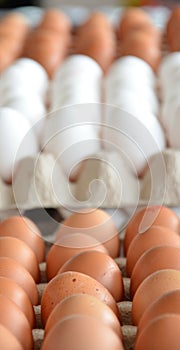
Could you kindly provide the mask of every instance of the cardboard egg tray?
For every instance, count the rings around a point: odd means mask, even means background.
[[[130,279],[126,277],[126,272],[125,268],[126,262],[126,258],[120,256],[120,257],[115,259],[115,260],[119,267],[121,271],[123,276],[124,288],[124,296],[123,300],[117,304],[120,312],[120,316],[123,336],[123,344],[125,350],[132,350],[135,341],[136,335],[137,327],[132,325],[132,320],[131,315],[132,303],[130,299],[129,289],[130,285]],[[40,273],[41,271],[40,283],[37,285],[39,294],[39,305],[34,307],[36,318],[36,327],[33,331],[34,345],[34,350],[40,350],[43,341],[44,335],[44,331],[42,327],[41,318],[41,308],[40,303],[43,292],[45,287],[47,283],[46,276],[46,263],[44,262],[40,264]],[[48,251],[50,244],[46,243],[47,251]],[[122,239],[120,244],[123,245]]]

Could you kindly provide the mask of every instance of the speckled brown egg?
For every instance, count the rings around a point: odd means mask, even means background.
[[[114,312],[105,303],[101,301],[93,295],[83,294],[73,294],[63,299],[60,303],[58,303],[51,313],[47,321],[45,329],[45,337],[49,331],[53,328],[55,324],[67,317],[75,314],[80,315],[85,315],[97,318],[101,322],[109,327],[114,330],[122,340],[122,332],[121,328],[120,323]]]
[[[114,259],[120,255],[120,240],[118,231],[113,221],[113,219],[109,214],[104,211],[100,209],[90,209],[88,210],[84,210],[83,212],[75,213],[70,216],[64,221],[63,221],[57,234],[57,239],[68,233],[72,233],[81,232],[88,235],[92,236],[104,245],[108,251],[110,256]]]
[[[94,238],[90,236],[86,235],[82,233],[73,233],[75,234],[71,234],[63,236],[51,247],[48,253],[46,260],[46,272],[48,280],[52,278],[56,275],[58,271],[66,261],[75,255],[81,252],[89,250],[94,250],[103,251],[101,252],[107,253],[107,251],[105,247]]]
[[[138,325],[143,314],[149,305],[151,304],[161,296],[166,293],[171,291],[180,289],[180,271],[169,269],[164,270],[156,271],[145,279],[138,288],[134,296],[132,306],[132,316],[134,325]]]
[[[137,233],[140,232],[147,230],[150,226],[155,225],[167,227],[172,230],[178,233],[179,233],[180,228],[179,219],[177,215],[170,209],[166,207],[162,206],[151,206],[138,210],[138,211],[132,218],[128,224],[126,229],[124,243],[124,248],[125,254],[127,254],[128,248],[131,242]]]
[[[178,247],[176,248],[180,248],[180,238],[178,234],[165,227],[159,226],[153,226],[144,232],[135,236],[129,247],[127,256],[126,265],[126,272],[130,277],[132,273],[136,263],[143,253],[148,250],[155,247],[164,245]]]
[[[68,271],[70,272],[65,272],[54,277],[48,284],[45,289],[42,297],[41,306],[41,312],[42,322],[44,326],[50,314],[56,305],[64,298],[70,295],[79,293],[83,293],[92,295],[96,297],[109,306],[119,318],[119,313],[117,305],[114,299],[107,289],[101,284],[90,276],[78,272],[74,272]]]
[[[153,272],[158,271],[164,269],[171,269],[180,270],[180,248],[173,247],[169,246],[159,246],[146,251],[139,259],[135,265],[131,277],[131,282],[130,286],[131,296],[133,296],[138,287],[146,277],[153,273]]]
[[[84,315],[74,315],[64,319],[56,324],[51,330],[48,334],[42,346],[42,350],[51,350],[49,349],[57,350],[61,347],[62,349],[81,350],[98,350],[100,349],[107,350],[111,349],[116,350],[124,350],[121,340],[115,332],[109,327],[105,325],[96,318]]]
[[[108,255],[98,251],[87,251],[81,253],[74,256],[65,263],[60,269],[58,273],[69,271],[75,271],[83,273],[89,275],[95,279],[107,288],[117,302],[123,300],[124,291],[124,287],[123,283],[122,274],[118,266],[114,260]]]
[[[21,344],[22,345],[24,350],[29,350],[33,348],[33,340],[31,328],[29,323],[26,317],[20,308],[11,300],[7,297],[3,295],[0,295],[0,324],[1,324],[11,331]],[[1,340],[0,338],[0,342],[1,344]]]

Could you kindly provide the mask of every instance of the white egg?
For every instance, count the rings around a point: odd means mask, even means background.
[[[72,169],[84,159],[86,159],[91,155],[99,151],[100,147],[99,132],[99,125],[97,126],[93,121],[89,123],[89,117],[88,113],[89,111],[93,113],[93,106],[89,104],[89,108],[85,105],[79,105],[71,107],[62,109],[58,111],[53,113],[50,117],[46,119],[44,131],[42,139],[42,148],[46,151],[52,153],[57,157],[57,161],[61,163],[68,176]]]
[[[31,126],[27,119],[20,113],[12,109],[3,106],[0,110],[0,165],[1,163],[0,172],[0,176],[6,181],[11,181],[13,173],[17,171],[19,161],[28,156],[35,155],[38,149],[36,138],[34,133],[31,128]]]
[[[159,68],[158,75],[160,84],[162,87],[163,89],[164,84],[167,85],[168,85],[168,80],[171,79],[177,74],[177,70],[179,70],[180,68],[180,52],[172,52],[174,53],[170,53],[167,55],[165,57],[162,61]]]
[[[178,100],[177,99],[177,103],[171,105],[171,113],[169,116],[169,118],[166,126],[168,143],[169,143],[170,147],[179,148],[180,148],[180,139],[179,135],[180,125],[180,101]]]

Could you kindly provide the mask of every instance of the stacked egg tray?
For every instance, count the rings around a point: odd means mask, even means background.
[[[132,307],[132,303],[130,297],[130,278],[126,278],[126,258],[121,253],[120,257],[116,258],[115,260],[121,271],[122,272],[124,288],[124,297],[121,302],[117,303],[120,314],[121,326],[123,337],[123,344],[125,350],[129,350],[133,349],[134,344],[136,336],[137,328],[136,326],[133,326],[132,321],[131,313]],[[36,319],[36,327],[33,331],[34,345],[34,350],[40,350],[42,345],[44,336],[44,332],[41,320],[41,299],[45,288],[47,284],[46,271],[46,263],[44,262],[40,264],[40,282],[37,286],[39,294],[39,305],[34,307]],[[50,247],[50,243],[46,242],[46,251],[48,252]],[[123,241],[122,237],[123,233],[121,233],[120,236],[121,242],[121,246],[123,246]]]

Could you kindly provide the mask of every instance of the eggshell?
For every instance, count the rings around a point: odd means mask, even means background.
[[[31,126],[27,119],[20,113],[12,109],[5,107],[1,107],[0,110],[0,161],[1,165],[0,174],[5,181],[10,182],[12,181],[12,172],[17,171],[18,162],[25,157],[30,156],[34,156],[38,150],[37,143],[35,136],[32,130],[31,131]],[[21,128],[18,126],[21,125]]]
[[[117,32],[119,39],[122,40],[126,39],[127,33],[130,33],[141,29],[143,32],[145,27],[146,28],[147,25],[151,26],[152,24],[151,19],[147,12],[142,9],[138,8],[130,8],[126,10],[125,10],[121,17],[119,22],[119,26]]]
[[[122,332],[119,320],[109,306],[108,306],[93,295],[83,294],[73,294],[63,299],[60,303],[58,303],[51,313],[47,321],[45,329],[45,337],[53,327],[57,323],[65,318],[69,316],[76,315],[84,315],[91,316],[99,320],[103,324],[107,325],[110,328],[114,330],[122,340]]]
[[[131,276],[131,282],[130,286],[131,294],[132,297],[135,293],[138,287],[146,277],[153,273],[153,272],[158,271],[164,269],[171,269],[180,270],[180,248],[173,247],[169,246],[160,246],[148,250],[141,256],[135,265]]]
[[[149,323],[142,332],[137,338],[134,349],[137,350],[145,350],[143,349],[150,350],[157,350],[159,349],[168,350],[171,348],[175,349],[173,350],[178,350],[179,344],[179,335],[180,319],[180,315],[171,314],[167,314],[156,318]]]
[[[172,53],[168,53],[163,59],[160,65],[158,72],[159,84],[161,85],[162,89],[169,84],[169,78],[170,80],[175,77],[178,71],[178,69],[180,62],[180,52],[174,52]]]
[[[9,236],[17,238],[25,242],[34,252],[35,253],[39,263],[44,261],[45,255],[45,243],[40,231],[37,226],[33,221],[26,217],[22,216],[12,216],[0,222],[0,237],[3,236]]]
[[[92,277],[106,287],[112,295],[117,302],[123,299],[124,292],[124,288],[122,276],[121,272],[118,266],[114,260],[109,256],[99,251],[87,251],[76,255],[71,258],[59,269],[58,274],[63,272],[70,271],[74,271],[83,273],[88,275]]]
[[[32,329],[35,325],[35,315],[34,310],[29,298],[24,290],[15,282],[11,279],[4,277],[0,277],[0,294],[5,296],[7,297],[15,303],[23,312],[28,320],[31,327]]]
[[[128,248],[131,242],[136,235],[139,231],[142,232],[153,225],[158,226],[163,226],[168,228],[178,233],[179,233],[180,228],[179,219],[177,215],[169,208],[163,206],[159,206],[155,205],[156,206],[151,206],[143,208],[137,211],[131,219],[127,226],[125,233],[124,244],[125,255],[126,253],[127,255]]]
[[[107,289],[97,281],[91,277],[87,275],[78,272],[74,272],[68,271],[70,272],[65,272],[58,275],[53,278],[48,284],[45,288],[42,298],[41,305],[41,317],[44,326],[50,314],[54,308],[61,300],[70,295],[80,293],[93,295],[99,299],[110,307],[117,317],[119,317],[119,311],[116,303],[114,299]]]
[[[0,325],[0,333],[1,345],[2,349],[11,350],[23,350],[23,348],[22,346],[15,336],[5,327],[1,324]]]
[[[127,255],[126,270],[128,275],[131,276],[131,275],[136,264],[138,260],[142,255],[144,253],[151,248],[153,248],[159,246],[166,245],[175,247],[180,248],[180,238],[178,234],[166,227],[160,226],[152,226],[144,232],[139,234],[135,236],[129,247]]]
[[[70,20],[67,15],[63,12],[59,10],[51,8],[51,9],[46,10],[41,21],[38,26],[38,28],[43,28],[54,31],[61,35],[66,35],[69,33],[70,33],[71,28],[71,24]]]
[[[20,263],[23,267],[27,269],[32,276],[36,283],[39,279],[39,268],[37,259],[34,252],[33,251],[26,243],[21,240],[14,237],[5,236],[1,236],[3,237],[0,237],[0,257],[8,257],[14,259]]]
[[[0,257],[0,276],[9,278],[15,281],[18,285],[22,287],[29,297],[33,305],[37,305],[38,303],[38,291],[35,282],[29,272],[19,263],[15,260],[10,258],[4,257]]]
[[[180,288],[180,271],[175,270],[171,269],[165,269],[163,270],[157,271],[152,274],[145,279],[138,288],[134,296],[132,306],[132,316],[134,325],[138,325],[143,314],[149,305],[151,304],[161,296],[166,293]]]
[[[59,345],[63,348],[75,350],[75,349],[84,350],[84,349],[89,350],[97,350],[101,349],[108,350],[112,348],[114,350],[122,350],[123,346],[121,341],[117,334],[109,327],[108,327],[102,323],[97,319],[93,317],[82,315],[73,315],[75,316],[68,317],[61,321],[56,324],[48,334],[42,346],[42,350],[48,350],[52,349],[54,350],[59,349]]]
[[[120,241],[119,234],[113,220],[109,214],[104,211],[100,209],[91,209],[81,212],[75,213],[70,216],[64,221],[62,223],[58,232],[57,233],[56,240],[63,236],[63,235],[71,233],[82,232],[93,237],[103,244],[108,251],[110,256],[114,258],[118,257],[120,253]]]
[[[175,290],[164,294],[156,300],[145,310],[138,326],[138,334],[139,332],[139,335],[149,322],[156,318],[165,314],[179,314],[180,316],[180,290]]]
[[[82,35],[89,27],[89,30],[93,30],[91,29],[93,28],[97,29],[102,28],[105,30],[110,29],[111,27],[111,23],[109,19],[105,13],[99,11],[95,11],[87,18],[85,22],[78,26],[76,32],[77,35]]]
[[[173,51],[179,51],[180,49],[180,43],[179,36],[176,35],[177,31],[178,33],[180,29],[180,6],[178,6],[173,9],[167,23],[166,28],[167,40],[169,47],[170,50]]]
[[[29,323],[26,317],[19,307],[12,301],[7,297],[3,295],[0,295],[0,324],[1,324],[11,331],[18,340],[22,345],[24,350],[28,350],[33,348],[33,340],[31,328]]]
[[[68,234],[60,237],[50,249],[47,256],[46,261],[46,272],[48,280],[49,280],[55,276],[61,267],[68,259],[77,254],[83,251],[90,250],[98,250],[103,252],[106,253],[107,251],[105,247],[93,237],[87,235],[82,233],[75,233],[73,234]],[[80,229],[79,232],[81,232]]]
[[[128,36],[121,46],[121,54],[122,56],[133,55],[142,59],[150,65],[155,72],[156,72],[160,64],[162,57],[161,51],[152,37],[150,36],[145,32],[133,32],[132,34]]]

